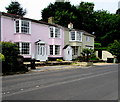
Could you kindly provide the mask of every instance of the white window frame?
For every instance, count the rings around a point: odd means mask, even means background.
[[[55,27],[50,27],[49,29],[53,28],[51,29],[53,29],[53,37],[51,37],[51,30],[50,30],[49,37],[52,38],[61,38],[60,29],[61,28]],[[56,29],[58,29],[58,33],[56,37]]]
[[[15,31],[14,29],[15,33],[17,33],[30,34],[31,34],[31,22],[27,20],[16,19],[14,23],[14,27]],[[22,29],[21,30],[22,25],[22,21],[25,21],[29,23],[29,31],[26,33],[21,31]],[[16,21],[19,21],[19,32],[16,32]]]
[[[90,36],[86,36],[86,42],[90,42]]]
[[[61,46],[59,45],[49,45],[49,55],[61,55]],[[55,46],[59,46],[59,54],[55,54]],[[52,48],[53,54],[50,54],[50,46],[53,46],[53,50]]]
[[[75,41],[82,42],[82,34],[84,33],[77,31],[70,31],[69,34],[69,41]],[[72,38],[71,33],[72,32],[76,33],[75,34],[75,40],[72,40],[71,36]],[[80,37],[80,39],[78,39],[78,34],[81,34],[79,35]],[[78,32],[79,32],[80,33],[78,33]]]
[[[31,55],[31,43],[29,42],[15,42],[19,44],[19,49],[20,55]],[[29,54],[22,54],[22,43],[29,43]]]

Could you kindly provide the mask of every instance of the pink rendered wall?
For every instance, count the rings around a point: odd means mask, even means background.
[[[15,32],[14,27],[14,19],[13,19],[9,17],[2,17],[2,41],[6,41],[19,42],[30,42],[31,44],[31,56],[34,57],[35,57],[35,42],[39,40],[45,41],[44,42],[48,45],[61,45],[61,55],[59,56],[48,56],[51,57],[63,57],[63,50],[62,52],[64,45],[64,35],[63,37],[64,31],[62,29],[60,30],[61,38],[49,38],[50,31],[49,29],[49,25],[41,24],[33,22],[31,22],[31,34],[18,34],[13,32]],[[46,51],[49,52],[49,47],[47,45],[48,50]],[[27,55],[28,56],[23,56],[26,57],[31,57]]]
[[[49,38],[50,30],[49,29],[49,25],[40,24],[32,22],[31,27],[32,28],[31,31],[32,34],[31,35],[32,39],[31,40],[33,44],[32,43],[33,46],[31,47],[34,48],[33,50],[32,48],[33,51],[32,50],[33,54],[35,50],[34,41],[35,42],[39,40],[41,40],[45,42],[46,42],[46,43],[48,46],[51,45],[61,45],[61,55],[57,56],[53,55],[55,56],[48,56],[51,57],[63,57],[63,53],[62,50],[64,46],[64,38],[63,33],[64,33],[61,28],[61,31],[60,29],[61,38]],[[47,52],[49,52],[49,46],[48,48]]]
[[[14,42],[14,20],[12,18],[6,17],[1,17],[1,24],[2,30],[1,28],[2,32],[1,34],[2,38],[1,41],[9,41]]]

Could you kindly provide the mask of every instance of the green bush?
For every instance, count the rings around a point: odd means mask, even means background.
[[[64,61],[61,59],[56,59],[56,61],[60,62]]]
[[[0,62],[5,61],[5,59],[4,55],[0,53]]]
[[[0,46],[2,47],[2,54],[4,55],[5,59],[5,61],[2,61],[2,73],[14,72],[23,71],[25,70],[25,68],[22,64],[21,66],[17,60],[19,51],[19,50],[18,46],[14,43],[8,42],[0,42]]]

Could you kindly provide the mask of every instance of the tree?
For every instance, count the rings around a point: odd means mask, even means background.
[[[120,16],[115,14],[111,14],[107,11],[101,10],[94,12],[94,14],[96,21],[95,19],[95,24],[94,28],[96,33],[95,32],[96,40],[96,41],[100,42],[103,47],[108,46],[109,43],[113,43],[115,39],[116,40],[120,39],[119,33],[120,34],[119,28],[120,24],[119,21],[120,23]]]
[[[78,20],[80,24],[78,28],[81,29],[83,29],[90,33],[94,32],[94,26],[95,22],[94,17],[94,3],[85,2],[81,2],[79,5],[78,7],[77,5],[77,9],[79,12],[79,16],[81,16],[81,21],[79,17],[77,20]]]
[[[76,15],[77,13],[76,7],[70,4],[70,2],[56,2],[53,4],[49,4],[48,7],[43,9],[42,12],[42,21],[43,21],[47,22],[49,17],[54,17],[54,19],[55,23],[59,24],[63,26],[66,26],[67,28],[67,26],[70,22],[74,23],[77,17]]]
[[[118,61],[120,62],[120,40],[118,41],[119,40],[115,40],[113,44],[112,42],[108,47],[108,51],[110,51],[113,55],[117,56]]]
[[[24,16],[26,13],[26,9],[23,9],[19,3],[20,2],[14,1],[16,2],[12,2],[7,6],[9,7],[5,7],[7,11],[7,13],[14,14],[21,16]]]
[[[90,57],[94,54],[94,50],[90,49],[86,49],[88,48],[84,49],[83,50],[81,54],[84,55],[82,56],[87,58],[85,59],[88,63],[89,60],[89,56]]]
[[[116,12],[116,14],[120,14],[120,7]]]
[[[54,4],[50,4],[47,8],[43,9],[42,14],[42,20],[46,22],[48,21],[48,17],[54,17],[55,23],[59,24],[59,25],[67,27],[68,23],[70,23],[70,22],[74,24],[74,28],[77,29],[81,29],[87,31],[87,32],[93,34],[91,33],[95,32],[94,34],[96,37],[95,41],[101,43],[102,50],[103,49],[105,49],[108,45],[109,43],[113,43],[115,39],[116,40],[119,40],[120,38],[120,29],[119,31],[120,23],[120,15],[116,14],[110,14],[110,12],[103,10],[94,11],[94,5],[93,3],[85,2],[81,2],[79,5],[75,6],[70,4],[70,2],[55,2]]]

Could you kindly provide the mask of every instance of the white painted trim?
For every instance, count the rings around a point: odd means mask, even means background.
[[[33,33],[32,32],[31,28],[32,30],[32,28],[31,24],[32,26],[31,21],[29,21],[29,34]]]
[[[29,49],[30,47],[29,51],[29,55],[31,55],[32,51],[31,53],[32,49],[31,51],[32,46],[31,48],[31,43],[29,43]]]
[[[14,33],[16,33],[16,20],[14,20]]]
[[[22,42],[19,42],[19,45],[20,49],[19,50],[21,55],[22,49]]]
[[[55,45],[53,45],[53,55],[55,55]]]
[[[21,20],[19,20],[19,33],[21,33]]]
[[[83,40],[83,32],[81,32],[81,43]]]
[[[4,40],[3,37],[3,24],[2,20],[3,20],[2,16],[0,17],[1,21],[1,41]]]

